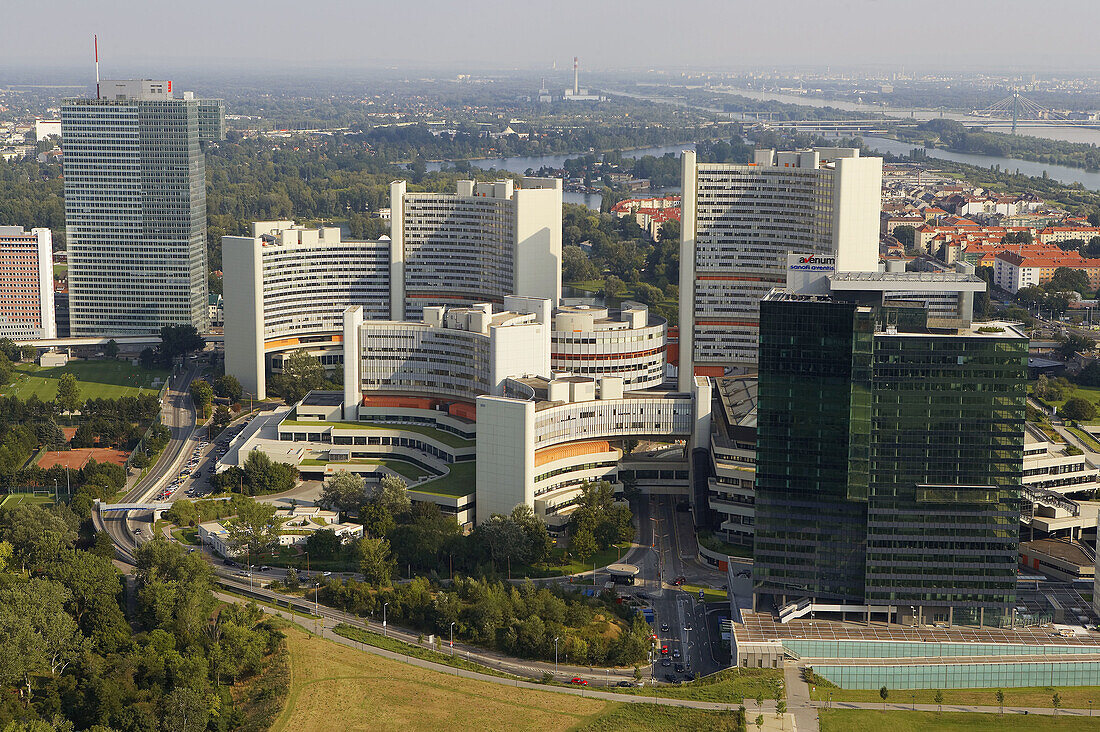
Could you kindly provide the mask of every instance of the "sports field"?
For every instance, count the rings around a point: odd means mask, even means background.
[[[72,361],[65,366],[45,369],[33,364],[16,365],[14,382],[0,387],[0,394],[25,400],[34,395],[44,401],[50,401],[56,396],[58,381],[63,374],[70,373],[76,377],[82,400],[101,398],[113,399],[125,396],[136,396],[143,391],[158,392],[161,386],[153,386],[154,379],[164,380],[169,372],[162,370],[145,370],[125,360],[95,360],[91,361]]]
[[[548,692],[521,689],[448,675],[376,656],[309,635],[296,625],[285,628],[290,655],[291,681],[286,707],[273,728],[276,732],[298,731],[399,729],[406,730],[495,730],[536,729],[542,732],[558,730],[682,730],[687,729],[734,730],[733,715],[647,705],[631,705]]]
[[[50,496],[43,493],[38,494],[24,493],[15,493],[0,496],[0,507],[5,507],[10,508],[21,504],[40,505],[47,505],[53,503],[52,488]]]
[[[65,468],[74,469],[79,469],[93,459],[98,463],[109,462],[124,466],[129,456],[128,452],[107,448],[76,448],[71,450],[59,451],[47,451],[38,460],[38,466],[45,469],[58,465]]]

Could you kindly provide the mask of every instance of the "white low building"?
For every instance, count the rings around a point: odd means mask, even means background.
[[[279,546],[287,547],[304,544],[310,535],[321,530],[332,530],[344,543],[361,538],[364,534],[363,525],[351,523],[341,523],[339,513],[312,506],[296,506],[288,510],[276,510],[276,516],[284,520],[278,542]],[[212,521],[198,525],[199,542],[225,557],[236,557],[242,553],[229,546],[229,533],[222,521]]]

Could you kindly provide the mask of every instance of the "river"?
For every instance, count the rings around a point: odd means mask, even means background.
[[[497,170],[523,175],[528,169],[537,170],[542,167],[562,168],[566,160],[582,157],[587,153],[574,153],[561,155],[525,156],[469,160],[470,165],[485,170]],[[623,157],[636,158],[647,156],[661,157],[669,153],[677,155],[684,150],[694,150],[695,143],[683,143],[679,144],[635,149],[622,152]],[[599,212],[603,197],[599,194],[574,192],[565,191],[562,199],[566,203],[582,204]],[[431,172],[440,170],[443,164],[439,162],[427,163],[427,171]],[[678,187],[669,192],[678,192]],[[660,193],[667,191],[656,191]]]
[[[918,108],[890,107],[885,106],[826,99],[808,96],[734,88],[713,91],[762,100],[820,108],[831,107],[842,110],[867,112],[869,117],[884,116],[901,119],[928,120],[941,117],[966,122],[986,123],[991,120],[971,115]],[[1100,129],[1071,126],[1035,126],[1019,125],[1016,130],[1020,134],[1054,140],[1100,145]],[[995,132],[1008,132],[1007,128],[988,128]]]
[[[936,158],[988,168],[998,164],[1003,171],[1013,172],[1017,170],[1023,174],[1041,178],[1045,172],[1048,178],[1066,184],[1079,183],[1089,190],[1100,191],[1100,172],[1090,172],[1080,168],[1042,163],[1005,157],[960,153],[934,148],[924,148],[917,144],[876,136],[863,136],[864,144],[869,148],[878,152],[904,156],[909,154],[915,148],[924,150],[930,158]]]

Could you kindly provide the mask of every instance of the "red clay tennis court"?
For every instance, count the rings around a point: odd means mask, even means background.
[[[47,469],[54,466],[60,466],[64,468],[79,469],[93,459],[100,463],[107,462],[124,465],[128,457],[128,452],[107,448],[79,448],[66,451],[48,451],[37,461],[40,468]]]

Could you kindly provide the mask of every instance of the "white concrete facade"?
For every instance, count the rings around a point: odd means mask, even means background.
[[[27,231],[18,226],[0,226],[0,337],[21,340],[53,339],[57,337],[55,315],[52,256],[52,234],[49,228],[37,228]]]
[[[408,192],[402,181],[391,185],[391,235],[395,242],[390,270],[394,271],[390,318],[394,320],[419,319],[425,305],[463,306],[482,302],[501,303],[507,294],[549,299],[555,305],[561,298],[561,227],[562,185],[560,179],[523,178],[518,188],[511,179],[490,183],[459,181],[454,194]]]
[[[252,237],[223,237],[224,308],[225,314],[226,372],[237,376],[245,390],[259,398],[266,396],[265,377],[268,355],[302,348],[329,350],[336,359],[346,308],[359,305],[365,318],[385,318],[389,309],[390,286],[387,266],[391,247],[387,238],[374,241],[342,241],[339,228],[306,229],[290,221],[254,222]]]
[[[689,390],[696,367],[718,376],[727,367],[750,367],[755,364],[759,325],[759,302],[771,288],[784,286],[787,254],[835,254],[838,271],[877,271],[882,159],[860,157],[857,149],[819,148],[790,152],[756,150],[754,164],[699,164],[693,151],[682,153],[682,213],[680,270],[680,390]]]
[[[555,311],[551,336],[551,365],[553,372],[598,378],[608,375],[622,377],[626,389],[635,390],[661,387],[665,377],[667,336],[666,320],[650,313],[646,305],[626,301],[617,313],[602,307],[584,305],[564,306]]]

